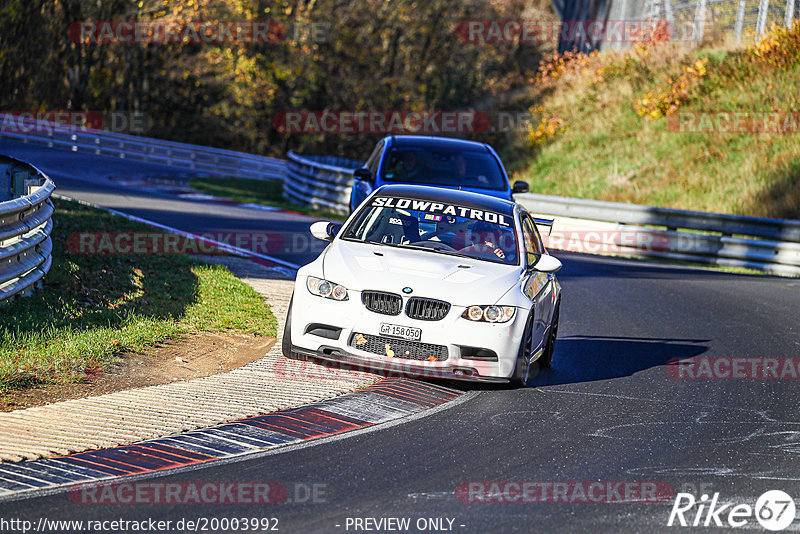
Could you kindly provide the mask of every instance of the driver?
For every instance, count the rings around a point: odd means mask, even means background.
[[[465,220],[459,223],[455,218],[447,217],[440,222],[437,234],[453,234],[448,245],[460,252],[468,250],[471,251],[480,252],[484,249],[488,249],[501,259],[505,259],[505,254],[503,250],[482,232],[475,231],[472,227],[475,226],[475,222],[470,220]]]
[[[466,176],[467,172],[467,162],[463,155],[457,154],[455,157],[455,163],[457,174],[459,180],[463,180]]]
[[[412,151],[404,154],[401,162],[400,173],[404,179],[412,179],[418,177],[420,174],[422,169],[416,152]]]

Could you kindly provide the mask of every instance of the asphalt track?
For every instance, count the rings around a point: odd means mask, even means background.
[[[461,386],[469,392],[462,400],[418,418],[237,461],[157,476],[159,482],[279,482],[289,489],[289,501],[272,505],[77,505],[65,492],[0,503],[0,518],[172,520],[206,518],[276,517],[280,532],[355,532],[353,518],[410,518],[413,533],[419,518],[448,518],[453,532],[655,532],[698,531],[698,527],[666,527],[675,493],[683,491],[696,495],[719,493],[719,503],[751,504],[766,490],[781,490],[800,498],[800,382],[785,375],[783,380],[679,379],[665,366],[670,359],[697,357],[777,358],[800,357],[800,280],[753,276],[557,252],[565,267],[558,275],[564,287],[560,332],[552,370],[540,371],[525,389]],[[118,167],[97,158],[0,141],[0,152],[29,160],[54,176],[60,192],[191,231],[268,230],[304,233],[308,218],[177,199],[166,192],[150,193],[118,186],[104,177],[114,173],[165,172],[163,168]],[[585,482],[600,481],[651,482],[671,490],[666,502],[586,503],[573,495],[570,502],[474,502],[456,489],[471,481]],[[300,264],[314,256],[314,251],[289,250],[282,258]],[[317,484],[318,499],[299,499],[293,493]],[[752,516],[744,528],[761,529]],[[798,530],[800,522],[796,519],[789,530]]]

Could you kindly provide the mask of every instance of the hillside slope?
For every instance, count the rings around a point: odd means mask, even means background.
[[[529,181],[534,192],[727,213],[800,219],[800,21],[791,29],[773,28],[761,43],[742,47],[715,45],[692,50],[652,35],[626,53],[612,52],[589,56],[564,55],[542,63],[533,91],[541,105],[533,109],[543,120],[528,136],[529,156],[514,174]]]

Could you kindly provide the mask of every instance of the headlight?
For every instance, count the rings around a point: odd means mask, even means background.
[[[309,276],[307,279],[307,287],[310,292],[315,295],[340,301],[347,300],[348,298],[347,289],[343,286],[334,283],[327,280]]]
[[[488,322],[497,322],[500,317],[501,317],[502,311],[498,306],[488,306],[484,311],[484,316]]]
[[[483,316],[483,308],[479,306],[472,306],[467,309],[466,314],[467,312],[467,318],[474,321],[480,321]]]
[[[472,321],[480,321],[494,323],[502,323],[507,322],[513,318],[516,310],[516,307],[506,306],[479,306],[475,305],[467,308],[461,316]]]

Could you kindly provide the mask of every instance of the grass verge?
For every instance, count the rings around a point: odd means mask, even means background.
[[[530,181],[532,192],[743,215],[800,219],[800,132],[796,125],[800,108],[800,23],[791,30],[773,30],[765,42],[741,49],[727,43],[711,43],[695,50],[668,43],[645,43],[626,52],[610,52],[574,60],[565,68],[556,63],[556,72],[539,81],[532,90],[542,122],[530,132],[527,166],[518,166],[518,177]],[[792,123],[788,131],[757,133],[742,131],[727,134],[728,123],[716,122],[719,113],[740,113],[736,117],[749,126],[748,117],[763,117],[770,121],[775,112]]]
[[[184,255],[126,254],[71,254],[68,245],[69,237],[82,232],[135,232],[156,233],[152,228],[103,211],[65,200],[55,200],[53,265],[41,288],[30,297],[17,300],[0,307],[0,392],[43,383],[82,380],[88,371],[101,369],[123,351],[140,351],[146,347],[196,331],[216,332],[230,330],[264,336],[276,336],[276,320],[261,297],[222,266],[207,264]]]
[[[194,178],[189,185],[202,193],[242,203],[249,203],[269,206],[332,220],[344,221],[347,216],[327,210],[319,210],[294,204],[286,200],[283,196],[283,182],[279,180],[263,180],[229,177],[222,178],[216,177]]]

